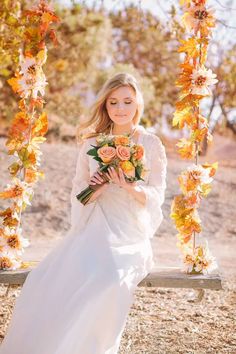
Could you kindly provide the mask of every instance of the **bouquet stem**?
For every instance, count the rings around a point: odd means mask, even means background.
[[[86,188],[81,191],[76,197],[83,205],[86,205],[89,201],[91,197],[95,192],[96,191],[100,189],[103,185],[109,181],[106,175],[103,174],[102,177],[104,179],[104,183],[100,184],[92,185],[90,185]]]

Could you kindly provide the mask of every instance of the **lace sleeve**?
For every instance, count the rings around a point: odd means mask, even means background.
[[[82,228],[82,227],[87,220],[90,214],[94,207],[95,203],[91,203],[84,206],[82,203],[77,200],[76,195],[88,186],[90,178],[89,163],[87,152],[89,149],[89,144],[87,139],[78,145],[77,152],[77,158],[75,175],[72,180],[72,188],[70,197],[71,203],[71,231],[77,231]]]
[[[138,185],[145,193],[146,197],[146,202],[145,206],[140,208],[144,208],[147,216],[146,224],[148,228],[148,233],[150,238],[153,237],[156,231],[160,225],[163,219],[163,215],[161,207],[164,202],[165,197],[166,181],[167,160],[164,146],[161,141],[157,136],[153,135],[152,138],[152,142],[150,147],[151,151],[150,166],[150,173],[147,185]]]

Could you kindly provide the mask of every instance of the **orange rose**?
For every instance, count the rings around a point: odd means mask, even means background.
[[[117,136],[114,138],[114,142],[115,146],[121,145],[124,146],[129,144],[130,142],[129,137],[124,136],[120,135],[122,136]]]
[[[135,147],[135,151],[133,155],[133,158],[137,160],[141,160],[143,158],[144,154],[144,149],[142,145],[136,145]]]
[[[98,155],[102,160],[103,162],[108,163],[113,160],[113,159],[116,155],[116,149],[113,147],[107,146],[103,146],[97,150]]]
[[[129,177],[135,177],[135,168],[133,164],[129,161],[121,161],[119,164],[119,165],[123,171],[126,176]]]
[[[120,145],[116,147],[116,153],[119,158],[124,161],[130,159],[130,148],[128,147],[122,146]]]

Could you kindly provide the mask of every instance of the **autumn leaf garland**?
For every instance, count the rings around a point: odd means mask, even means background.
[[[181,158],[186,159],[195,159],[195,163],[188,167],[187,170],[182,172],[178,179],[182,194],[177,195],[172,202],[170,215],[173,220],[178,231],[177,238],[178,240],[177,245],[182,253],[183,266],[183,270],[189,273],[208,273],[217,267],[215,259],[209,252],[207,240],[204,245],[196,245],[195,236],[202,231],[201,221],[197,209],[199,208],[201,199],[207,197],[211,189],[211,183],[218,166],[218,162],[212,163],[198,164],[198,156],[201,149],[201,144],[205,138],[209,144],[212,142],[212,135],[210,134],[207,119],[200,114],[200,101],[205,97],[211,95],[211,91],[210,86],[217,83],[216,75],[210,70],[206,68],[205,64],[207,56],[207,50],[212,29],[215,25],[214,10],[207,8],[207,0],[180,0],[180,3],[183,7],[184,13],[182,17],[182,21],[187,33],[190,33],[190,37],[185,40],[181,40],[181,44],[178,51],[185,54],[184,62],[180,64],[181,71],[175,85],[180,88],[179,99],[176,104],[172,125],[182,129],[186,126],[190,129],[190,135],[189,139],[183,138],[176,144],[178,148],[178,152]]]
[[[16,113],[9,130],[8,137],[6,144],[8,150],[8,154],[15,156],[16,161],[11,164],[8,169],[12,180],[0,194],[0,198],[12,201],[12,205],[6,209],[0,212],[0,216],[2,219],[2,225],[0,228],[0,268],[5,270],[21,268],[25,268],[26,265],[22,262],[20,257],[24,251],[24,248],[28,246],[29,242],[22,234],[21,221],[22,213],[28,205],[31,205],[31,201],[33,197],[33,186],[39,179],[44,177],[44,172],[39,170],[41,154],[40,146],[46,139],[44,136],[48,129],[48,122],[46,113],[42,111],[44,102],[42,97],[45,92],[45,87],[47,83],[42,67],[45,63],[47,58],[47,53],[46,42],[49,37],[57,46],[57,42],[54,29],[50,26],[55,22],[59,22],[59,19],[45,1],[41,0],[37,7],[23,13],[22,23],[25,23],[23,47],[20,50],[19,63],[19,67],[14,77],[8,80],[8,82],[14,92],[20,96],[19,107],[20,111]]]

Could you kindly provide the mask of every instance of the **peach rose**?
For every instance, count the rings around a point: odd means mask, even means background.
[[[127,177],[135,177],[135,168],[133,164],[129,161],[121,161],[119,164],[119,165],[124,173]]]
[[[122,146],[120,145],[116,147],[116,153],[119,158],[123,161],[131,159],[130,158],[130,148],[128,147]]]
[[[130,142],[129,137],[123,136],[117,136],[114,138],[114,142],[115,146],[121,145],[124,146],[129,144]]]
[[[143,158],[144,154],[144,149],[142,145],[136,145],[135,148],[133,156],[133,158],[137,160],[141,160]]]
[[[97,150],[98,155],[102,160],[103,162],[108,163],[113,160],[116,155],[116,149],[113,147],[107,146],[103,146]]]

